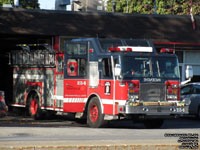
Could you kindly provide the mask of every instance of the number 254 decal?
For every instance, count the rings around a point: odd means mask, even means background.
[[[86,85],[86,81],[77,81],[77,85]]]

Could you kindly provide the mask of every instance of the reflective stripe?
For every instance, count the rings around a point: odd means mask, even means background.
[[[63,98],[63,96],[54,95],[53,98],[54,99],[59,100],[63,100],[64,103],[86,103],[87,102],[87,98]],[[101,99],[102,103],[105,104],[109,104],[113,105],[113,99]],[[126,101],[127,100],[116,100],[114,101],[120,105],[125,105]]]
[[[63,108],[57,108],[53,109],[55,108],[50,108],[46,107],[46,109],[43,105],[41,108],[41,109],[48,110],[59,111],[63,111]]]
[[[25,107],[25,104],[11,104],[11,106],[21,107]]]
[[[102,99],[103,104],[113,104],[113,100],[111,99]],[[127,100],[115,100],[115,103],[118,103],[120,105],[125,105],[126,101]]]
[[[64,98],[64,101],[62,102],[67,103],[86,103],[87,102],[87,98]]]
[[[35,80],[33,79],[37,80],[45,78],[44,77],[44,75],[40,75],[34,74],[36,75],[31,75],[17,74],[13,74],[13,78],[15,79],[19,78],[22,79],[26,79],[31,80],[29,79]]]

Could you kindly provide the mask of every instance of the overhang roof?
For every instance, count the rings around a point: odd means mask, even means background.
[[[200,30],[199,26],[200,22],[200,17],[195,15],[196,30],[193,30],[190,16],[157,15],[145,15],[131,14],[109,13],[102,13],[80,12],[55,11],[49,10],[30,10],[20,9],[0,8],[0,38],[5,37],[36,36],[53,36],[55,35],[73,37],[102,37],[133,38],[152,39],[153,41],[172,42],[200,43]]]

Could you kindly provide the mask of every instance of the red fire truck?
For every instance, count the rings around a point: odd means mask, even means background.
[[[165,118],[174,117],[188,113],[188,106],[182,101],[180,101],[180,78],[178,60],[175,54],[164,53],[172,50],[163,49],[161,53],[157,53],[155,48],[151,41],[147,40],[119,39],[88,38],[86,39],[74,39],[70,41],[65,41],[63,51],[47,50],[43,50],[25,51],[27,50],[13,51],[11,54],[13,70],[13,101],[12,106],[19,107],[25,107],[32,117],[39,118],[43,112],[49,113],[49,111],[58,112],[80,114],[87,117],[87,124],[91,127],[100,127],[104,124],[106,120],[125,118],[136,120],[143,121],[145,126],[152,128],[161,126]]]

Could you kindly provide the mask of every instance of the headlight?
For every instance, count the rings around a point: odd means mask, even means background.
[[[177,95],[167,95],[167,99],[168,99],[172,100],[177,99]]]

